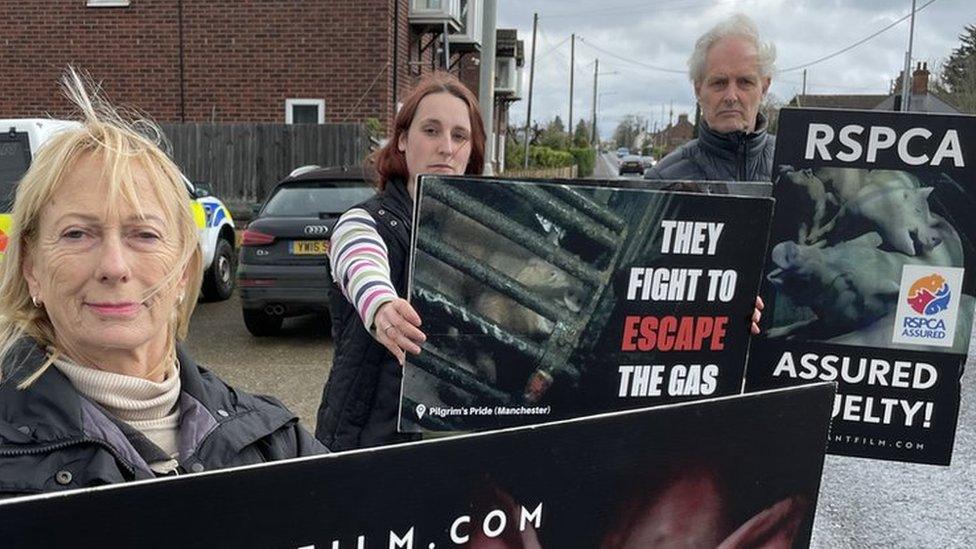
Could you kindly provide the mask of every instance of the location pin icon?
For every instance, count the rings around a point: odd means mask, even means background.
[[[422,419],[425,414],[427,410],[427,407],[423,404],[418,404],[416,407],[416,411],[418,418],[418,419]]]

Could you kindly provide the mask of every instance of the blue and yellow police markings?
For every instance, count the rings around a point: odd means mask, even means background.
[[[191,210],[196,225],[198,229],[202,229],[206,227],[207,214],[206,213],[203,205],[195,200],[191,202]]]
[[[207,201],[202,203],[205,212],[206,222],[205,226],[209,228],[219,227],[225,219],[230,223],[233,224],[230,214],[224,206],[223,204],[218,201]]]

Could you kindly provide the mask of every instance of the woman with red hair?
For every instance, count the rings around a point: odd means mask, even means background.
[[[334,451],[407,441],[410,437],[396,432],[402,366],[407,352],[419,355],[424,338],[419,315],[406,300],[410,231],[418,174],[480,175],[483,171],[485,134],[477,99],[455,76],[445,73],[435,73],[422,79],[407,97],[396,117],[391,138],[374,156],[378,179],[378,195],[342,214],[331,237],[330,265],[336,286],[330,288],[329,300],[333,326],[334,360],[318,412],[316,437]]]

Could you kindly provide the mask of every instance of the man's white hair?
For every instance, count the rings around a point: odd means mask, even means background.
[[[698,39],[694,50],[688,62],[690,80],[697,85],[703,82],[705,75],[706,58],[709,50],[718,42],[724,38],[735,37],[744,38],[752,42],[757,51],[757,59],[761,77],[772,77],[776,56],[776,50],[774,45],[761,40],[756,26],[752,19],[743,14],[736,14],[718,23]]]

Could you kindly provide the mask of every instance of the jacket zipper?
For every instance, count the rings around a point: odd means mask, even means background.
[[[13,450],[8,450],[0,449],[0,456],[13,457],[47,453],[82,444],[94,444],[100,446],[108,451],[116,460],[121,465],[133,476],[135,476],[135,468],[122,458],[112,446],[105,442],[98,439],[86,437],[76,439],[27,449]]]
[[[737,135],[737,152],[736,156],[737,176],[737,181],[745,181],[745,167],[746,163],[745,152],[745,135]]]

